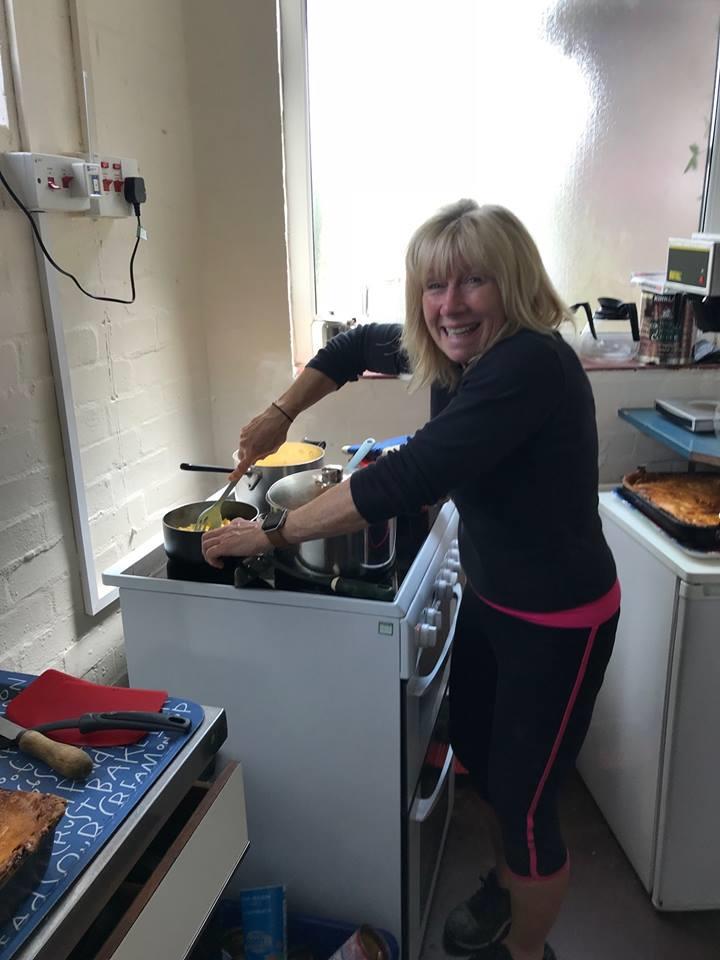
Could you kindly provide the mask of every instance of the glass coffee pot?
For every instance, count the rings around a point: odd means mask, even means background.
[[[584,309],[588,323],[580,333],[578,352],[585,359],[610,365],[619,365],[628,363],[634,360],[638,352],[639,344],[639,330],[637,308],[634,302],[624,302],[614,298],[600,297],[598,301],[600,306],[593,314],[589,302],[574,303],[570,308],[573,312],[580,308]]]

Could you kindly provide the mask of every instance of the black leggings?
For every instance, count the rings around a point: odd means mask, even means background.
[[[501,826],[507,864],[520,877],[542,879],[565,867],[568,853],[561,834],[557,806],[558,789],[573,767],[588,729],[594,705],[613,648],[619,609],[595,627],[541,626],[493,608],[474,594],[469,584],[463,594],[453,649],[450,682],[450,737],[454,751],[485,800],[493,807]]]

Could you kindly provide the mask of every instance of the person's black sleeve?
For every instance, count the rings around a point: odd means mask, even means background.
[[[499,343],[464,376],[457,393],[441,413],[428,422],[399,451],[387,454],[373,464],[354,472],[351,478],[351,492],[356,508],[367,522],[375,522],[390,517],[414,512],[441,499],[463,483],[490,470],[535,433],[564,397],[564,375],[560,361],[551,344],[538,343],[537,338],[514,337]]]
[[[392,375],[397,375],[409,372],[408,359],[400,344],[402,329],[401,324],[363,324],[335,336],[307,363],[307,367],[315,369],[328,376],[340,387],[348,381],[355,380],[366,371]]]

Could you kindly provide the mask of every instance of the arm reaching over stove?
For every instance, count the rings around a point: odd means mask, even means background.
[[[258,460],[276,451],[286,439],[290,425],[298,415],[349,381],[357,380],[366,370],[392,375],[408,372],[408,362],[400,341],[402,327],[397,324],[366,324],[336,336],[311,360],[288,389],[274,402],[242,428],[238,444],[239,463],[231,475],[232,479],[240,479],[249,467]]]
[[[331,488],[309,503],[289,513],[282,529],[283,539],[290,545],[310,540],[323,538],[357,531],[367,526],[367,522],[358,511],[354,503],[348,480]],[[271,551],[273,546],[259,523],[238,519],[226,526],[209,531],[203,535],[202,543],[203,555],[210,565],[219,568],[223,566],[223,557],[234,556],[257,556]]]
[[[368,524],[402,514],[414,513],[452,492],[463,509],[464,521],[473,527],[476,513],[485,509],[476,504],[479,477],[492,471],[526,445],[534,435],[542,436],[543,427],[561,405],[565,390],[563,372],[554,342],[546,336],[521,334],[500,343],[467,372],[454,398],[438,416],[428,422],[399,451],[388,453],[373,464],[354,472],[350,480],[330,489],[309,503],[288,513],[281,535],[288,545],[357,531]],[[236,519],[228,526],[207,532],[203,538],[203,552],[209,564],[220,567],[224,556],[253,556],[273,550],[270,541],[258,523]],[[522,496],[528,480],[519,470],[511,469],[502,477],[508,496],[514,503],[518,484]],[[551,470],[552,466],[541,457],[533,472]],[[540,443],[541,451],[548,447],[554,459],[553,443]],[[534,501],[526,494],[527,509],[534,511]],[[504,531],[507,537],[515,533],[516,524]],[[521,528],[528,526],[523,513]]]
[[[289,389],[263,411],[242,428],[239,439],[238,448],[239,463],[231,475],[232,479],[239,480],[252,464],[274,452],[285,442],[290,425],[297,415],[337,389],[337,384],[328,376],[318,370],[306,368],[293,383]]]

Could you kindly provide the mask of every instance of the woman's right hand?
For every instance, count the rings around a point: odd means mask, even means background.
[[[254,463],[277,450],[286,440],[290,422],[284,414],[273,406],[269,406],[241,429],[238,445],[238,454],[239,462],[231,475],[231,479],[239,480]]]

